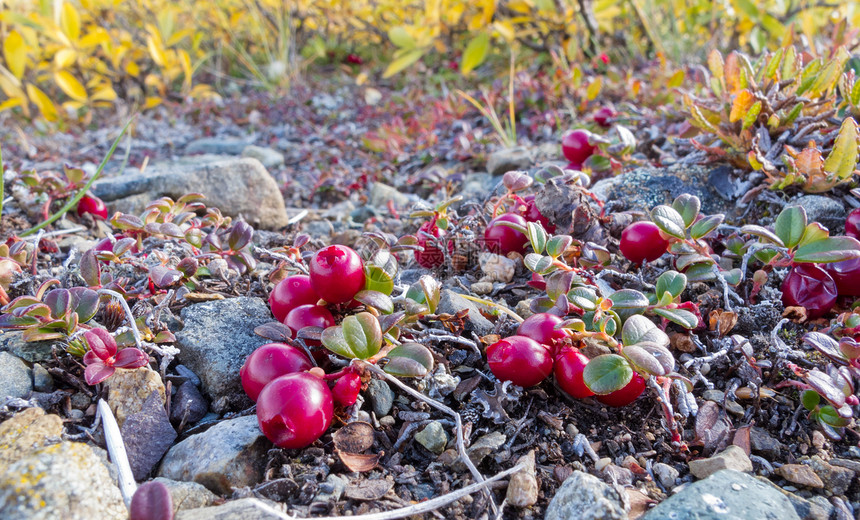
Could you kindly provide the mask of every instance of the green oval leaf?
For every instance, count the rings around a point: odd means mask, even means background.
[[[355,315],[346,317],[342,323],[343,338],[349,346],[354,356],[360,359],[366,359],[378,353],[382,344],[383,336],[379,322],[376,317],[367,312],[362,312]]]
[[[800,206],[793,205],[787,207],[781,211],[776,220],[774,227],[774,231],[786,247],[792,248],[798,244],[803,236],[807,225],[807,217],[805,209]]]
[[[434,365],[434,361],[432,353],[423,345],[416,343],[405,343],[391,350],[388,356],[390,360],[384,369],[386,372],[399,377],[422,377],[431,371]]]
[[[695,220],[699,213],[701,206],[701,201],[697,196],[685,193],[680,195],[673,201],[672,206],[682,217],[685,227],[689,227]]]
[[[365,290],[375,291],[386,295],[390,295],[394,288],[394,281],[390,274],[386,272],[383,268],[372,264],[365,264]]]
[[[842,261],[860,257],[860,241],[852,237],[842,236],[836,236],[810,243],[797,249],[792,260],[798,263],[829,263]]]
[[[651,214],[652,221],[667,235],[680,239],[684,239],[686,226],[683,218],[680,213],[670,206],[660,205],[652,209]]]
[[[690,234],[692,238],[697,240],[706,236],[717,228],[724,220],[725,216],[722,214],[716,214],[714,215],[706,216],[693,224],[690,229]]]
[[[544,252],[547,242],[548,237],[546,232],[540,223],[534,222],[527,222],[527,232],[526,234],[533,248],[535,253],[540,254]]]
[[[661,274],[656,283],[656,293],[658,298],[662,298],[663,294],[667,292],[671,294],[673,299],[679,297],[686,287],[687,283],[687,279],[685,275],[676,271],[669,270]]]
[[[604,354],[591,359],[587,364],[583,372],[583,378],[587,387],[596,394],[601,395],[605,395],[620,389],[627,385],[633,377],[633,370],[627,360],[621,356],[616,354]]]
[[[636,345],[632,345],[624,348],[621,354],[632,364],[635,371],[641,374],[655,375],[660,376],[665,375],[666,371],[660,362],[648,351]]]
[[[476,35],[468,44],[463,54],[460,68],[463,74],[467,75],[482,63],[486,57],[489,49],[490,40],[490,36],[488,32],[483,32]]]
[[[573,242],[573,237],[566,235],[556,235],[547,240],[546,247],[546,253],[554,258],[558,258]]]
[[[394,305],[392,299],[387,295],[378,291],[370,290],[362,290],[354,296],[355,300],[369,306],[373,307],[386,314],[390,314],[394,309]]]
[[[622,289],[609,296],[609,298],[612,302],[612,309],[645,309],[650,303],[647,297],[641,292],[631,289]]]
[[[655,308],[654,313],[662,317],[687,329],[694,329],[698,324],[698,318],[692,312],[682,309],[677,309]]]
[[[663,346],[669,345],[669,337],[647,317],[640,315],[633,315],[626,320],[622,328],[622,343],[625,345],[632,345],[640,343],[647,342]]]

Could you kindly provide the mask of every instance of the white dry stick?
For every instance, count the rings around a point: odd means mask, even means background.
[[[108,404],[103,399],[99,399],[98,406],[98,410],[101,416],[104,430],[106,446],[112,461],[117,469],[119,487],[125,503],[126,507],[130,507],[131,500],[137,488],[128,459],[126,450],[121,435],[119,427],[113,414]]]
[[[363,366],[375,374],[386,379],[411,395],[425,402],[431,406],[453,417],[455,421],[457,437],[456,438],[459,457],[467,467],[475,480],[479,483],[484,482],[484,478],[475,466],[466,452],[462,422],[460,414],[454,410],[440,402],[428,397],[406,385],[398,379],[388,374],[375,365],[363,362],[361,362]],[[490,506],[494,515],[497,515],[498,510],[489,492],[487,492]]]

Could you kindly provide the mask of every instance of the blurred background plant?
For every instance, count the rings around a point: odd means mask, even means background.
[[[270,91],[284,91],[311,65],[338,66],[355,75],[359,84],[379,73],[385,79],[417,65],[448,68],[467,78],[485,62],[497,65],[491,70],[502,78],[512,49],[522,62],[568,64],[581,76],[581,64],[593,63],[598,70],[608,64],[653,57],[680,63],[700,63],[711,49],[735,49],[755,54],[784,45],[786,34],[797,34],[814,55],[828,55],[827,49],[819,49],[822,33],[836,21],[847,20],[849,26],[860,26],[860,7],[847,0],[828,2],[727,0],[723,2],[667,0],[596,1],[522,0],[149,0],[125,2],[118,0],[0,0],[0,110],[14,110],[28,118],[39,116],[49,121],[92,120],[94,109],[122,99],[144,109],[166,102],[215,97],[245,84]],[[601,87],[591,80],[589,96]]]

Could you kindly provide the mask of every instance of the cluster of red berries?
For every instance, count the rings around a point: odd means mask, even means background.
[[[333,374],[325,374],[322,369],[316,368],[305,352],[293,346],[281,343],[269,343],[258,348],[247,358],[240,372],[243,387],[248,396],[257,403],[257,417],[263,433],[276,445],[283,448],[296,449],[308,446],[321,436],[329,427],[333,417],[334,405],[349,406],[355,403],[361,387],[361,377],[350,367]],[[315,252],[309,264],[309,275],[293,275],[278,283],[268,299],[273,315],[290,329],[293,338],[301,328],[312,326],[326,328],[335,325],[335,319],[325,304],[343,304],[352,302],[355,295],[365,287],[364,263],[355,251],[346,246],[332,245]],[[334,382],[331,389],[326,381]]]
[[[553,373],[559,387],[573,398],[581,399],[596,395],[584,382],[583,373],[589,359],[576,347],[564,345],[565,332],[557,328],[563,321],[560,317],[546,313],[539,313],[528,318],[520,324],[516,335],[505,338],[489,346],[486,350],[488,362],[491,370],[498,379],[511,382],[519,386],[526,387],[537,385]],[[620,407],[632,403],[645,390],[645,379],[635,372],[633,378],[626,386],[609,394],[596,396],[599,402],[609,406]]]
[[[523,254],[529,241],[525,234],[511,227],[501,224],[501,222],[509,222],[525,228],[529,222],[539,223],[549,233],[554,233],[557,227],[537,209],[534,195],[528,195],[522,198],[517,198],[517,205],[514,211],[502,214],[494,218],[489,222],[484,234],[485,248],[490,251],[505,255],[512,252]]]

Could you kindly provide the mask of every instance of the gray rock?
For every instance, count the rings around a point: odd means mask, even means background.
[[[60,441],[63,430],[63,421],[59,416],[52,414],[46,415],[42,408],[28,408],[11,417],[0,424],[0,474],[6,474],[9,466],[27,456],[34,450],[42,448]]]
[[[242,388],[239,372],[247,356],[267,341],[254,333],[254,328],[273,319],[265,302],[258,298],[241,297],[195,304],[184,308],[180,314],[185,324],[184,329],[176,334],[177,345],[180,349],[179,360],[198,375],[202,383],[202,390],[213,400],[212,407],[214,411],[220,413],[234,406],[247,404],[247,399]]]
[[[0,398],[9,396],[19,398],[25,398],[33,391],[32,376],[32,371],[23,360],[7,352],[0,352]]]
[[[34,390],[41,392],[49,392],[53,391],[53,378],[43,366],[37,363],[33,365],[33,384]]]
[[[232,493],[232,489],[247,486],[254,486],[262,480],[266,462],[266,453],[272,445],[264,436],[259,427],[256,416],[246,416],[222,422],[201,433],[191,436],[170,449],[164,459],[158,472],[158,476],[180,481],[193,481],[203,485],[217,494],[228,495]]]
[[[605,201],[616,200],[624,202],[626,208],[647,211],[660,204],[670,204],[679,194],[686,193],[698,196],[702,203],[702,211],[707,214],[716,213],[728,213],[731,208],[724,199],[720,197],[717,191],[708,181],[714,169],[695,165],[674,165],[667,168],[642,167],[623,174],[598,181],[592,186],[591,191],[599,198]]]
[[[510,148],[504,148],[490,153],[487,158],[487,169],[492,176],[501,175],[512,170],[525,170],[532,166],[534,158],[532,152],[528,149],[521,146]]]
[[[314,498],[312,502],[325,504],[328,506],[340,500],[345,490],[349,483],[349,480],[334,474],[329,474],[325,481],[320,485],[320,489]]]
[[[171,420],[178,424],[184,421],[186,425],[195,423],[204,417],[208,411],[208,403],[194,384],[189,380],[180,385],[171,402]]]
[[[676,520],[801,520],[790,501],[776,489],[747,474],[731,470],[722,470],[703,480],[687,485],[680,492],[664,501],[644,515],[640,520],[661,520],[669,518]]]
[[[501,179],[493,176],[489,173],[480,172],[482,173],[473,173],[467,174],[464,178],[458,194],[463,195],[464,201],[475,199],[481,201],[489,197],[491,192],[496,185],[500,183]]]
[[[440,313],[456,314],[464,309],[468,309],[467,322],[475,332],[482,336],[488,334],[493,331],[494,326],[490,321],[481,314],[479,308],[475,304],[456,293],[450,290],[444,289],[441,293],[440,301],[436,311]]]
[[[499,431],[495,431],[480,437],[467,449],[467,453],[471,460],[476,465],[480,465],[484,458],[490,454],[495,452],[504,444],[507,439],[505,435]]]
[[[283,154],[273,149],[254,145],[248,145],[242,152],[242,157],[255,159],[259,160],[264,167],[268,169],[273,169],[285,164],[285,159]]]
[[[730,445],[720,453],[705,459],[691,460],[689,463],[690,472],[698,479],[703,479],[721,470],[728,469],[738,471],[751,472],[753,468],[751,461],[742,448],[734,445]]]
[[[280,520],[287,514],[282,505],[254,498],[245,498],[228,502],[218,506],[190,509],[179,512],[174,520]],[[272,510],[277,511],[280,515],[270,512]],[[266,509],[260,506],[266,506],[273,509]]]
[[[173,504],[174,514],[183,510],[206,507],[211,505],[219,498],[204,486],[195,482],[181,482],[159,477],[153,480],[164,484],[169,490]]]
[[[380,182],[374,182],[370,189],[369,198],[369,205],[378,208],[385,208],[389,200],[393,202],[396,207],[407,208],[415,201],[416,197],[400,192],[395,188]]]
[[[91,448],[84,443],[63,442],[33,451],[30,455],[12,464],[0,477],[0,518],[7,520],[46,520],[55,519],[74,520],[111,519],[124,520],[129,517],[120,492],[111,480],[109,472]]]
[[[564,482],[550,502],[545,514],[545,520],[625,520],[627,516],[623,504],[622,498],[617,491],[590,474],[575,470]]]
[[[186,145],[185,152],[190,155],[197,154],[211,154],[240,155],[249,144],[249,141],[244,139],[226,138],[219,138],[202,138],[192,141]]]
[[[430,451],[438,455],[444,451],[448,441],[444,426],[439,421],[432,421],[425,426],[422,430],[415,434],[414,439],[420,444]]]
[[[170,163],[153,166],[144,174],[125,175],[101,180],[93,185],[93,192],[107,202],[115,210],[138,215],[150,201],[166,196],[176,199],[188,193],[200,193],[207,197],[203,200],[207,206],[219,208],[225,215],[236,217],[240,215],[252,226],[264,229],[277,229],[287,225],[288,218],[279,186],[257,159],[244,158],[201,162],[186,167]]]
[[[824,483],[824,488],[828,491],[835,495],[844,495],[850,486],[855,476],[854,472],[850,469],[833,465],[825,461],[818,456],[814,456],[810,458],[810,466]]]
[[[841,234],[844,230],[844,225],[847,214],[846,208],[838,199],[819,195],[805,195],[792,202],[804,208],[809,222],[818,222],[826,227],[831,231],[831,235]]]
[[[750,441],[751,451],[760,455],[770,460],[777,460],[780,454],[782,444],[773,437],[765,430],[759,427],[753,426],[750,431]]]
[[[679,471],[675,468],[664,463],[656,463],[653,467],[653,471],[656,477],[662,486],[668,490],[670,490],[675,486],[675,482],[679,475]]]
[[[43,362],[52,359],[52,349],[53,343],[49,341],[26,342],[22,338],[22,332],[18,331],[4,331],[0,333],[0,351],[8,352],[30,363],[39,362]]]
[[[334,232],[334,228],[332,224],[329,220],[314,220],[303,224],[303,231],[310,235],[311,237],[329,239]]]
[[[379,379],[372,379],[368,385],[367,394],[372,409],[378,418],[388,415],[392,408],[395,396],[388,383]]]
[[[813,500],[807,500],[778,486],[767,478],[757,476],[756,479],[777,491],[788,499],[798,516],[803,520],[828,520],[833,506],[823,497],[818,496],[813,498]],[[814,500],[819,498],[822,500]]]
[[[125,445],[129,461],[135,480],[140,481],[144,480],[158,463],[173,443],[177,436],[176,432],[171,425],[160,396],[157,391],[153,391],[144,403],[142,410],[127,417],[121,429],[122,438]]]

